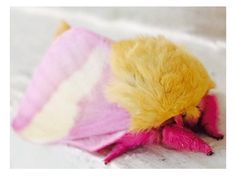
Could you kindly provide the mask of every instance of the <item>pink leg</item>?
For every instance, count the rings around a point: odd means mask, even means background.
[[[203,129],[205,133],[214,138],[218,139],[222,139],[224,136],[224,135],[220,133],[217,126],[219,113],[216,96],[212,95],[206,95],[202,100],[200,104],[200,107],[202,110],[203,111],[202,114],[200,125]]]
[[[204,153],[208,155],[212,155],[213,153],[212,149],[206,142],[201,139],[194,133],[188,129],[177,125],[175,124],[171,125],[168,125],[163,128],[162,135],[162,143],[164,146],[178,150],[186,150],[196,152],[200,152]]]
[[[174,117],[174,119],[175,123],[179,126],[184,126],[183,119],[182,115],[178,115]]]
[[[129,132],[125,134],[122,138],[118,140],[115,146],[112,150],[106,157],[104,160],[105,164],[109,163],[109,162],[118,157],[124,153],[131,149],[134,149],[142,145],[149,144],[154,144],[159,143],[160,139],[160,136],[158,131],[153,129],[152,130],[135,133]]]

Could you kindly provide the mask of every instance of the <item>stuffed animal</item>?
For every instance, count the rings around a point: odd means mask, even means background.
[[[81,27],[70,27],[66,22],[58,29],[57,36],[38,67],[34,73],[32,80],[20,105],[12,124],[14,130],[25,139],[33,142],[45,144],[61,144],[73,146],[91,152],[98,152],[105,149],[112,148],[104,160],[106,164],[127,151],[143,145],[155,144],[180,151],[184,150],[204,153],[208,155],[214,154],[212,148],[198,136],[197,132],[204,132],[215,139],[222,139],[223,135],[218,131],[217,124],[219,115],[216,96],[209,92],[216,86],[214,82],[210,77],[201,62],[184,48],[161,36],[155,37],[138,37],[133,39],[114,41]]]

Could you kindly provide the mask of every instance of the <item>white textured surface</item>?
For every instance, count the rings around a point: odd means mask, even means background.
[[[11,117],[16,112],[18,105],[31,78],[33,71],[53,39],[53,34],[61,19],[67,20],[72,24],[86,27],[99,33],[115,40],[144,34],[157,35],[161,34],[189,48],[194,54],[200,58],[217,84],[217,88],[215,91],[219,97],[221,112],[220,127],[225,134],[225,122],[226,112],[225,99],[226,95],[225,88],[225,32],[224,11],[215,10],[216,14],[224,18],[211,19],[212,25],[216,24],[216,29],[212,28],[206,28],[206,9],[198,21],[194,19],[200,14],[190,14],[191,10],[188,10],[193,21],[192,25],[189,17],[187,18],[188,26],[186,26],[186,20],[182,19],[186,16],[187,11],[175,10],[176,17],[182,20],[177,20],[168,28],[168,22],[162,19],[168,14],[168,9],[155,14],[155,8],[148,11],[154,15],[145,15],[146,8],[143,12],[139,7],[139,15],[130,22],[133,13],[128,11],[116,10],[112,14],[112,9],[104,9],[102,15],[96,15],[101,9],[88,10],[84,9],[26,9],[19,9],[13,8],[11,11]],[[206,137],[203,138],[208,141],[216,153],[212,156],[208,157],[202,154],[183,152],[179,152],[165,149],[159,146],[149,146],[132,151],[114,161],[111,165],[105,166],[100,157],[89,154],[80,150],[63,146],[42,146],[29,143],[22,140],[12,132],[11,135],[11,167],[14,168],[225,168],[226,162],[225,149],[226,151],[225,140],[219,141]],[[160,26],[156,24],[155,15],[159,15]],[[177,24],[174,32],[173,24]],[[211,14],[208,18],[213,18]],[[171,20],[171,16],[166,18]],[[196,10],[201,13],[200,9]],[[122,18],[118,18],[119,14]],[[209,11],[214,13],[214,10]]]

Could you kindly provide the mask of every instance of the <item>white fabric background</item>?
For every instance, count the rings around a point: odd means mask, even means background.
[[[11,8],[11,91],[11,117],[13,117],[18,107],[19,102],[23,95],[27,85],[31,79],[32,73],[53,39],[54,32],[62,19],[67,21],[71,24],[78,26],[83,26],[115,40],[124,38],[128,38],[143,34],[156,35],[163,35],[185,46],[200,58],[217,84],[215,91],[219,98],[221,111],[220,120],[220,128],[225,134],[226,108],[225,102],[226,94],[225,86],[226,68],[225,62],[226,58],[225,33],[225,8]],[[14,168],[225,168],[226,163],[226,153],[225,138],[219,141],[206,137],[203,138],[208,141],[215,151],[214,155],[208,157],[202,154],[185,152],[179,152],[165,149],[159,146],[152,146],[140,148],[134,151],[129,152],[116,160],[107,166],[104,165],[101,158],[82,151],[78,149],[71,148],[64,146],[45,146],[37,145],[26,142],[21,139],[13,132],[11,132],[11,167]]]

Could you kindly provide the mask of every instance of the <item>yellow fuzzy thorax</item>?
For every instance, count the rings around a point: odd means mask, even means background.
[[[199,111],[196,106],[198,105],[201,99],[209,90],[215,86],[214,82],[210,78],[206,70],[199,60],[181,47],[174,44],[163,37],[142,37],[131,40],[124,40],[119,42],[115,42],[112,47],[112,62],[111,60],[112,71],[114,78],[107,88],[107,95],[109,100],[117,103],[128,111],[131,116],[131,120],[130,129],[135,131],[149,129],[155,127],[159,127],[162,123],[176,115],[182,114],[186,114],[191,117],[195,118],[199,118]]]

